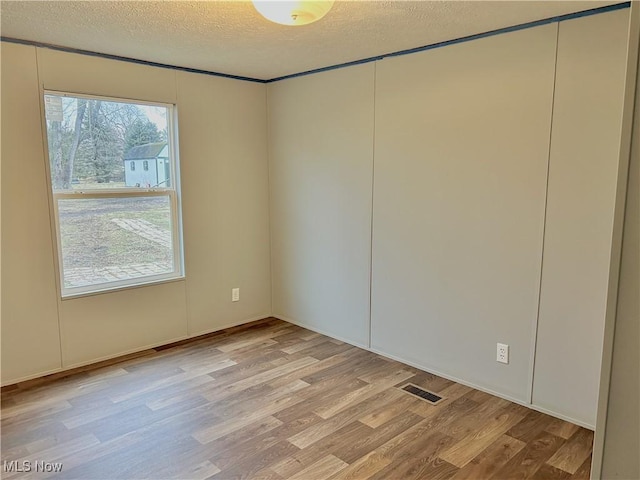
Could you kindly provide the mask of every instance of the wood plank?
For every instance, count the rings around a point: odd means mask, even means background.
[[[415,384],[428,390],[439,394],[442,391],[446,388],[452,386],[455,382],[433,374],[415,369],[415,376],[409,379],[408,382]]]
[[[308,479],[321,480],[326,479],[332,476],[349,465],[332,455],[328,455],[317,462],[311,465],[297,474],[288,478],[291,480],[310,480]]]
[[[285,353],[289,354],[293,354],[309,348],[320,344],[326,341],[326,337],[317,334],[316,336],[306,341],[300,341],[297,335],[293,337],[290,345],[283,348],[281,343],[281,350]]]
[[[435,406],[427,402],[421,401],[413,404],[410,408],[412,412],[424,417],[428,418],[438,413],[439,410],[446,407],[460,398],[466,395],[474,389],[461,384],[454,383],[437,393],[444,399]],[[415,397],[410,394],[404,391],[403,394],[415,399]]]
[[[389,389],[376,396],[359,403],[348,409],[334,416],[322,423],[313,426],[303,432],[287,439],[293,444],[301,448],[305,448],[350,423],[379,405],[382,400],[382,403],[390,402],[402,394],[396,390]]]
[[[544,464],[564,443],[563,439],[547,432],[541,432],[537,437],[510,460],[494,475],[495,479],[508,478],[514,478],[525,479],[533,477],[536,473]]]
[[[58,377],[16,385],[2,390],[2,460],[41,459],[64,462],[63,478],[248,478],[282,480],[289,478],[379,479],[412,478],[446,479],[495,478],[573,478],[585,480],[589,477],[591,445],[586,430],[471,388],[272,318],[245,328],[232,329],[102,364]],[[396,388],[409,381],[444,396],[443,401],[434,406]],[[17,478],[17,473],[6,472],[3,478]]]
[[[366,480],[384,468],[391,463],[392,460],[377,452],[372,451],[340,471],[338,473],[331,477],[331,480]]]
[[[207,446],[212,453],[211,456],[215,459],[223,458],[226,453],[230,456],[234,456],[234,452],[245,451],[249,450],[247,443],[283,425],[283,422],[272,416],[268,416],[257,421],[229,433],[208,443]],[[224,462],[217,460],[220,465],[224,465]],[[234,459],[240,454],[236,453]]]
[[[304,357],[283,365],[246,378],[229,384],[222,389],[215,391],[203,392],[203,396],[209,400],[218,400],[226,395],[230,395],[237,392],[247,389],[257,384],[266,382],[287,374],[293,371],[318,362],[317,359],[310,357]]]
[[[238,441],[234,444],[218,439],[213,443],[206,445],[211,452],[210,457],[220,468],[226,470],[239,463],[246,462],[251,463],[254,459],[262,456],[262,452],[280,443],[286,442],[285,438],[301,431],[320,420],[317,416],[311,414],[294,422],[287,423],[250,437],[246,436],[242,437],[238,436]],[[279,456],[268,463],[261,463],[261,468],[271,468],[274,462],[278,463],[283,460],[297,455],[300,450],[296,448],[286,448],[287,455]],[[277,474],[281,472],[273,469]]]
[[[592,455],[589,456],[582,464],[576,472],[571,476],[572,480],[590,480],[591,474]]]
[[[243,455],[236,460],[230,460],[226,466],[222,466],[221,472],[212,478],[228,480],[230,478],[251,478],[256,472],[262,472],[275,462],[281,459],[292,455],[299,449],[285,441],[271,441],[269,437],[264,437],[261,442],[251,442],[250,447],[257,447],[253,452],[243,451]]]
[[[438,458],[442,451],[450,447],[454,440],[438,431],[424,429],[425,422],[421,422],[422,428],[415,429],[412,436],[405,436],[405,441],[400,443],[389,442],[375,451],[384,452],[392,457],[393,462],[370,478],[382,480],[390,478],[404,479],[409,478],[448,478],[458,471],[456,467]]]
[[[162,469],[162,478],[180,480],[184,479],[195,480],[206,480],[220,471],[220,469],[214,464],[208,460],[206,460],[197,463],[173,464]]]
[[[328,369],[324,369],[313,374],[301,378],[310,384],[333,378],[344,377],[357,377],[363,374],[386,364],[384,360],[380,358],[371,358],[364,350],[357,349],[354,351],[342,352],[337,355],[345,355],[351,352],[351,357],[349,362],[345,362]]]
[[[317,415],[325,419],[331,418],[331,417],[355,404],[363,401],[374,396],[379,393],[390,388],[398,383],[403,381],[412,376],[411,372],[404,370],[399,370],[387,375],[379,377],[374,382],[347,393],[329,404],[326,404],[314,410]]]
[[[371,435],[373,431],[368,427],[356,421],[354,421],[326,436],[312,445],[299,451],[290,457],[283,460],[272,467],[277,473],[286,478],[296,474],[307,467],[329,454],[335,455],[349,445],[356,441],[361,437]]]
[[[560,469],[555,468],[547,463],[544,463],[531,477],[532,479],[541,480],[545,480],[550,478],[557,479],[571,479],[572,475]]]
[[[533,441],[538,435],[550,425],[553,419],[547,415],[533,410],[530,410],[527,414],[521,421],[508,430],[507,434],[512,437],[520,440],[526,443]]]
[[[281,476],[269,468],[265,468],[260,470],[251,476],[252,480],[283,480]]]
[[[358,388],[363,384],[358,378],[353,378],[337,384],[333,384],[328,388],[322,388],[324,382],[313,384],[298,393],[298,397],[303,399],[303,401],[285,409],[277,413],[276,417],[284,421],[304,415],[312,411],[319,406],[329,403],[335,398],[338,398],[348,391]]]
[[[551,418],[548,425],[546,426],[545,431],[565,439],[569,439],[580,427],[576,425],[560,419],[555,418]]]
[[[548,464],[571,474],[574,474],[586,459],[590,456],[593,445],[593,432],[584,428],[579,428],[574,434],[547,462]]]
[[[525,443],[507,435],[503,435],[464,467],[459,470],[452,478],[455,480],[465,480],[488,479],[493,477],[495,473],[526,446]]]
[[[274,414],[292,404],[298,403],[303,400],[293,395],[296,389],[301,389],[308,385],[300,380],[293,385],[290,389],[286,389],[286,393],[282,396],[277,396],[271,401],[265,404],[258,410],[253,409],[249,412],[245,412],[245,415],[240,415],[212,426],[194,432],[192,436],[202,444],[206,444],[214,440],[263,418]]]
[[[522,420],[522,416],[504,412],[504,411],[494,416],[476,431],[472,432],[441,454],[441,458],[446,461],[461,468],[463,467],[484,450],[514,425]]]
[[[327,341],[300,351],[297,353],[312,357],[318,360],[322,360],[328,358],[332,356],[349,350],[354,347],[347,344],[337,344],[329,340]]]
[[[336,456],[351,464],[367,454],[408,429],[420,423],[423,419],[419,416],[407,410],[387,423],[377,428],[370,435],[363,435],[347,445],[343,446],[339,451],[335,452]]]
[[[468,399],[476,406],[469,410],[463,415],[458,416],[451,419],[438,425],[439,430],[447,435],[460,440],[482,427],[482,426],[500,410],[508,406],[510,402],[502,399],[496,399],[492,401],[486,399],[482,404],[477,404],[467,395],[461,399]]]

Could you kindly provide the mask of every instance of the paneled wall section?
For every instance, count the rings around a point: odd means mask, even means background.
[[[271,307],[266,106],[266,89],[264,85],[176,71],[2,42],[2,301],[2,383],[5,384],[88,363],[269,316]],[[56,285],[54,234],[51,229],[40,106],[41,88],[53,90],[172,103],[178,106],[181,174],[186,280],[60,300]],[[241,287],[241,302],[231,303],[232,287]]]
[[[272,260],[273,264],[273,311],[276,316],[348,341],[359,346],[368,346],[372,177],[373,171],[374,63],[280,82],[268,87],[269,104]]]
[[[557,23],[379,62],[376,74],[376,115],[371,339],[374,350],[521,401],[528,401],[531,380],[533,339],[537,312],[553,90]],[[510,365],[498,364],[495,359],[497,341],[510,345]]]
[[[533,402],[546,410],[560,413],[594,426],[598,396],[613,224],[621,132],[626,59],[628,9],[560,23],[547,207]]]
[[[274,315],[360,345],[369,338],[370,349],[528,405],[589,427],[594,425],[604,314],[600,308],[605,300],[614,182],[616,170],[628,10],[624,9],[490,37],[359,66],[269,84],[271,204]],[[509,365],[495,362],[497,341],[511,345]],[[371,252],[365,234],[366,220],[373,214]],[[348,130],[363,132],[345,144],[339,133]],[[365,295],[368,267],[371,271],[371,296]],[[352,92],[366,92],[375,84],[374,98]],[[365,139],[375,146],[369,160]],[[374,139],[365,132],[374,121]],[[370,306],[370,323],[361,320]],[[360,181],[354,183],[355,158]],[[362,259],[372,253],[370,266]],[[363,181],[373,179],[371,191]]]

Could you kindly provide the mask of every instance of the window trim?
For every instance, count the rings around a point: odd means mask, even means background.
[[[49,193],[51,222],[54,243],[56,276],[58,283],[58,292],[62,300],[94,295],[164,283],[183,280],[185,277],[183,232],[181,208],[181,197],[178,148],[177,105],[164,102],[154,102],[124,98],[57,91],[41,87],[40,94],[43,143]],[[45,95],[52,95],[73,98],[78,98],[163,107],[167,108],[167,125],[170,172],[173,187],[156,187],[152,188],[130,187],[81,190],[76,189],[54,190],[51,177],[51,168],[48,145],[48,130],[44,101]],[[173,255],[173,272],[164,273],[77,287],[64,287],[64,267],[60,234],[59,207],[59,200],[70,199],[90,199],[156,197],[168,197],[171,216],[171,232]]]

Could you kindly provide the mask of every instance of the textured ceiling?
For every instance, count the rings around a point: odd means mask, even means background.
[[[149,61],[261,79],[268,79],[453,39],[505,27],[616,3],[598,1],[336,1],[332,10],[319,22],[307,26],[291,27],[274,24],[262,18],[248,1],[6,1],[0,3],[1,13],[1,32],[3,36],[128,57]]]

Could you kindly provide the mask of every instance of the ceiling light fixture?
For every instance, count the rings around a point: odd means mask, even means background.
[[[334,0],[313,1],[313,0],[284,1],[280,0],[253,0],[253,5],[260,14],[271,21],[283,25],[296,26],[309,24],[319,20],[325,16],[333,6]]]

